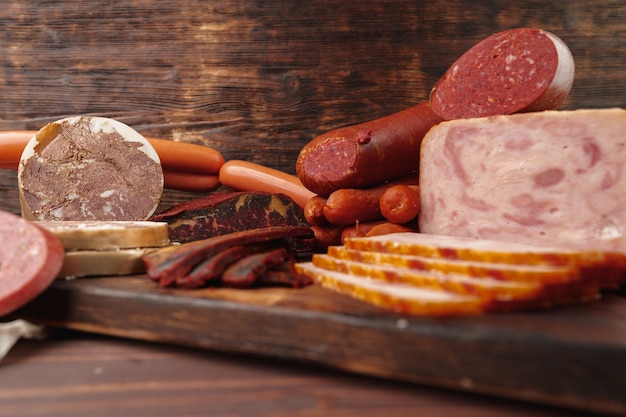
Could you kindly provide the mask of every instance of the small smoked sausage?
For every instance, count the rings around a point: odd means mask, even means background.
[[[316,252],[326,251],[327,247],[341,244],[341,234],[344,227],[326,224],[324,225],[311,226],[314,236],[314,241],[313,250]]]
[[[417,184],[418,179],[416,174],[409,174],[380,185],[364,189],[354,189],[348,188],[336,190],[328,196],[324,210],[324,216],[329,223],[340,226],[346,226],[354,224],[358,222],[367,222],[382,219],[380,208],[380,199],[385,190],[391,186],[399,184]]]
[[[346,226],[342,231],[341,238],[341,242],[344,243],[348,238],[361,237],[365,237],[370,230],[376,226],[383,223],[388,223],[385,219],[371,222],[359,222],[349,226]]]
[[[398,184],[388,187],[382,194],[379,202],[381,214],[390,222],[400,224],[406,223],[416,218],[419,212],[420,203],[419,190],[419,186],[413,186]]]
[[[510,114],[526,111],[538,111],[558,108],[570,92],[574,78],[574,62],[571,52],[565,43],[555,35],[544,30],[524,28],[516,28],[497,33],[483,40],[470,49],[457,60],[437,83],[430,94],[430,100],[433,110],[444,119],[448,120]]]
[[[330,131],[317,137],[303,147],[296,161],[296,172],[303,185],[316,194],[327,196],[332,192],[344,188],[365,188],[380,184],[392,178],[404,175],[418,169],[421,140],[427,131],[442,120],[432,110],[429,103],[422,103],[382,118],[359,124]]]
[[[324,208],[326,204],[327,199],[323,197],[319,196],[314,196],[305,204],[303,209],[305,218],[312,226],[327,224],[328,222],[324,215]]]

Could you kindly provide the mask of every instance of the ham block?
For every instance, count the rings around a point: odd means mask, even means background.
[[[623,164],[626,159],[626,110],[614,108],[567,111],[550,111],[458,120],[443,122],[431,129],[422,142],[420,161],[420,231],[425,233],[517,242],[572,250],[626,252],[626,171]]]

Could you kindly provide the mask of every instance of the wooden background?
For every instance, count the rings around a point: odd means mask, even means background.
[[[565,0],[561,2],[460,0],[434,1],[396,0],[317,1],[203,0],[93,0],[87,1],[5,0],[0,8],[0,130],[26,129],[37,130],[47,123],[71,115],[86,114],[112,117],[129,124],[145,135],[208,145],[221,151],[226,159],[244,159],[293,173],[299,149],[316,135],[330,129],[375,118],[426,100],[431,87],[457,57],[479,40],[495,32],[514,27],[540,27],[554,32],[568,43],[576,60],[577,73],[573,91],[563,108],[626,106],[626,87],[622,70],[626,55],[626,1]],[[0,208],[18,213],[15,172],[0,170]],[[194,196],[168,190],[163,199],[164,205]]]

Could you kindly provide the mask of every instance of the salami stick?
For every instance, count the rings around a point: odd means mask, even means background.
[[[333,130],[318,136],[302,148],[296,163],[297,174],[304,186],[319,195],[326,196],[337,189],[370,187],[419,168],[419,151],[422,138],[430,128],[444,120],[499,114],[556,109],[568,95],[574,79],[574,63],[571,53],[565,44],[553,34],[537,29],[518,28],[493,35],[469,50],[445,74],[435,86],[427,102],[418,104],[405,110],[374,120]]]
[[[422,103],[397,113],[371,121],[330,131],[319,136],[303,147],[296,161],[296,171],[300,180],[305,187],[318,195],[327,196],[334,191],[344,188],[367,188],[409,173],[418,168],[419,151],[422,138],[431,127],[442,120],[435,114],[428,103]]]

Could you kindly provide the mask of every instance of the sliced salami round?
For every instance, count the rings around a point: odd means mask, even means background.
[[[0,211],[0,255],[0,316],[5,316],[32,300],[47,288],[56,277],[61,269],[64,258],[64,250],[60,240],[46,230],[11,213]]]
[[[544,30],[527,28],[517,28],[500,32],[490,36],[472,47],[453,64],[435,86],[430,95],[430,100],[433,110],[445,120],[510,114],[526,111],[536,111],[557,109],[568,95],[573,84],[575,69],[573,56],[565,43],[557,36]]]
[[[163,190],[163,173],[159,157],[150,142],[129,126],[110,118],[79,116],[63,119],[46,125],[29,141],[22,154],[18,170],[18,182],[22,216],[30,220],[145,220],[155,212]]]

